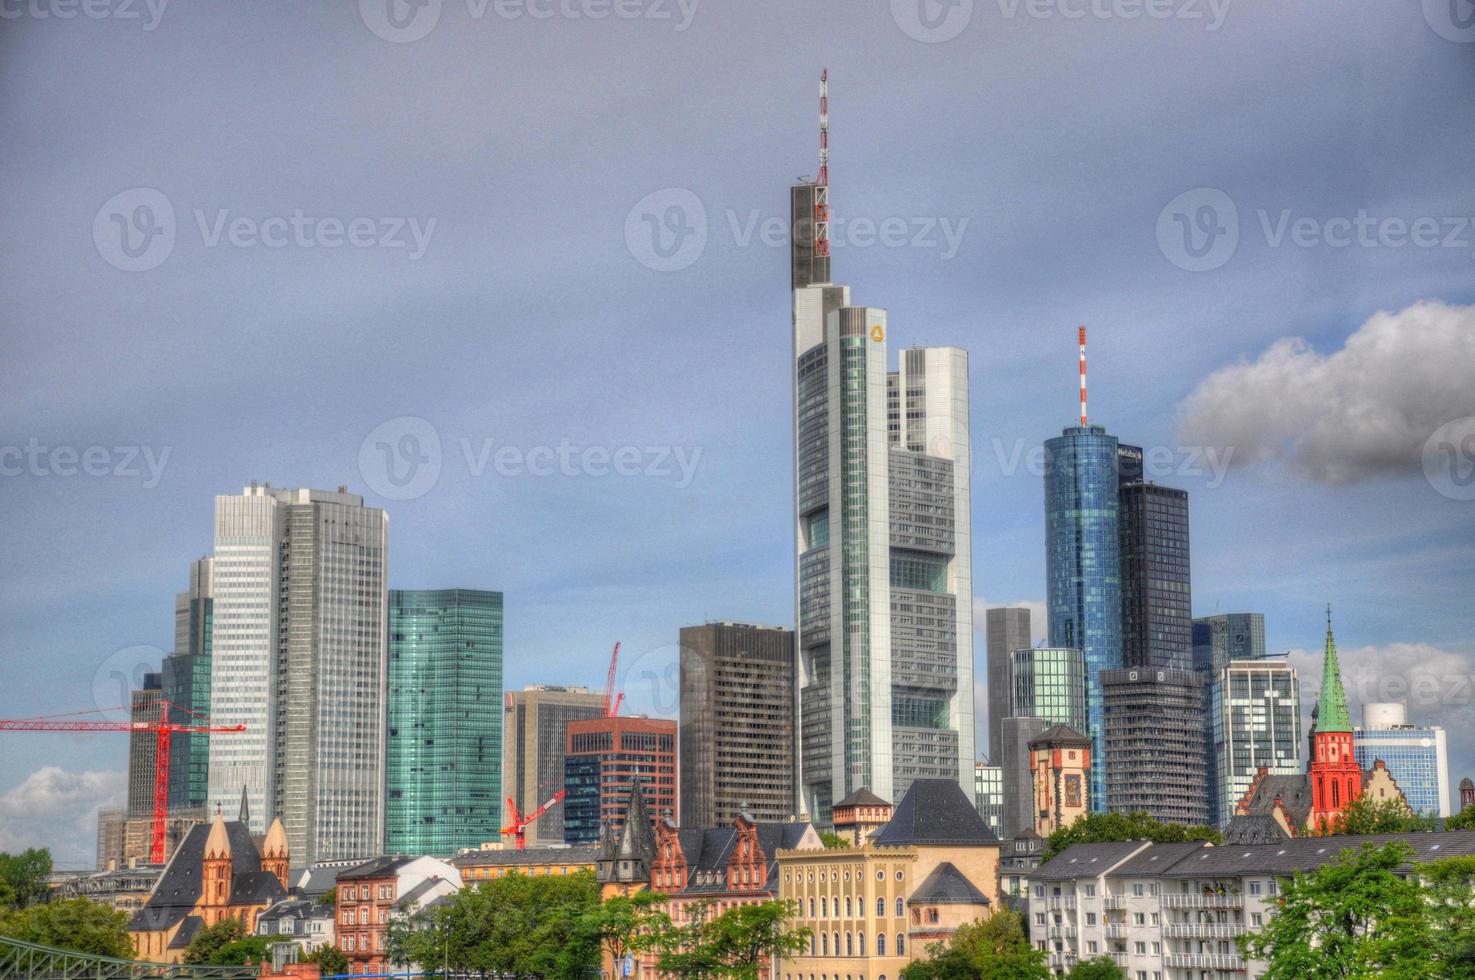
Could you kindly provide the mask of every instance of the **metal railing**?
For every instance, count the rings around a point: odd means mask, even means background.
[[[1244,907],[1244,898],[1240,895],[1205,895],[1163,895],[1162,900],[1163,907],[1169,909],[1235,909]]]
[[[0,977],[4,980],[250,980],[260,975],[257,966],[192,966],[146,962],[77,952],[31,943],[0,935]]]

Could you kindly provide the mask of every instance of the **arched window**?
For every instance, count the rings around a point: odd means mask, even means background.
[[[866,944],[864,930],[858,933],[858,940],[859,954],[862,958],[866,956]]]
[[[840,933],[837,931],[833,933],[833,946],[836,956],[840,956]]]
[[[827,897],[821,897],[820,904],[821,917],[828,917],[828,901]]]
[[[885,956],[886,952],[886,936],[882,933],[877,936],[876,950],[877,956]]]
[[[850,931],[845,934],[845,942],[846,956],[854,956],[854,948],[853,935]]]
[[[828,934],[822,933],[821,936],[821,954],[828,957],[829,949]]]
[[[809,918],[815,918],[815,899],[811,896],[809,899]]]
[[[852,916],[852,900],[848,895],[845,899],[845,916],[848,918]]]
[[[903,898],[899,896],[896,899],[895,910],[896,908],[895,914],[897,918],[905,918],[905,907]],[[900,951],[898,951],[898,955],[900,955]]]
[[[878,896],[876,903],[876,915],[879,917],[885,917],[886,911],[886,905],[884,896]]]
[[[899,932],[896,937],[896,955],[901,956],[905,955],[905,935]]]
[[[812,957],[817,955],[817,940],[814,935],[811,935],[810,950],[810,956]]]

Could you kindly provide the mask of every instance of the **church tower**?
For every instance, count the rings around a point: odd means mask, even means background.
[[[1311,758],[1308,766],[1313,802],[1309,830],[1319,832],[1335,825],[1350,804],[1362,794],[1362,773],[1354,757],[1352,730],[1338,663],[1331,621],[1331,610],[1328,606],[1322,681],[1312,737]]]
[[[262,870],[274,875],[285,891],[288,887],[289,853],[287,836],[280,817],[275,817],[263,842],[261,864]]]
[[[218,808],[204,847],[200,909],[206,926],[212,926],[227,916],[230,903],[233,860],[228,832]]]

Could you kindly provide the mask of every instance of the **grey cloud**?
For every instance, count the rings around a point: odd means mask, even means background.
[[[37,846],[50,847],[56,866],[66,868],[90,867],[95,856],[96,812],[99,807],[120,805],[125,797],[126,777],[120,772],[69,772],[55,766],[47,766],[34,771],[21,782],[0,796],[0,851],[14,851]]]

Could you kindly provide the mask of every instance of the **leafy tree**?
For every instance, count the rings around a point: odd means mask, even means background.
[[[1433,935],[1431,951],[1441,966],[1440,975],[1455,980],[1472,980],[1475,976],[1475,886],[1475,857],[1461,856],[1436,860],[1419,866],[1418,876],[1425,889],[1428,914]]]
[[[991,916],[960,926],[946,942],[933,943],[928,948],[929,959],[912,962],[901,971],[901,980],[1050,980],[1045,951],[1032,948],[1025,934],[1021,916],[1012,910],[1002,909]]]
[[[667,900],[666,896],[649,892],[640,892],[633,896],[613,896],[585,912],[578,920],[577,930],[582,942],[588,942],[591,936],[598,948],[608,952],[615,963],[621,962],[627,955],[657,948],[665,941],[672,927],[670,918],[661,907]]]
[[[1468,830],[1475,829],[1475,806],[1464,807],[1459,813],[1445,819],[1444,825],[1446,831],[1459,830]]]
[[[212,963],[215,955],[221,948],[245,938],[244,926],[240,919],[226,918],[213,925],[199,930],[192,939],[184,955],[184,963],[188,965],[203,965]]]
[[[600,898],[592,870],[565,876],[526,876],[515,873],[455,892],[449,902],[407,917],[396,917],[390,922],[387,953],[391,962],[435,967],[445,963],[454,971],[562,978],[584,977],[599,968],[599,937],[581,926],[586,914],[596,907]]]
[[[291,937],[279,935],[264,936],[248,935],[241,939],[224,944],[215,950],[207,961],[209,965],[229,966],[262,963],[270,958],[270,948],[273,944],[291,941]]]
[[[1067,973],[1067,980],[1127,980],[1127,975],[1124,969],[1108,956],[1099,956],[1080,961]]]
[[[902,968],[899,975],[902,980],[981,980],[982,971],[964,950],[950,947],[945,943],[933,943],[928,946],[929,958],[915,960]]]
[[[1402,798],[1378,801],[1365,796],[1356,800],[1345,809],[1341,817],[1319,836],[1387,834],[1431,831],[1437,827],[1437,820],[1413,813]]]
[[[337,902],[337,891],[335,886],[316,898],[315,903],[323,905],[336,906]]]
[[[131,959],[134,954],[133,942],[127,930],[128,914],[84,897],[35,905],[0,915],[0,934],[24,941],[85,953]]]
[[[321,976],[341,975],[348,972],[350,964],[348,959],[344,953],[339,947],[329,944],[324,944],[316,949],[303,955],[300,961],[319,965]]]
[[[1190,826],[1162,823],[1141,812],[1133,813],[1107,813],[1089,813],[1068,826],[1058,829],[1047,838],[1042,860],[1047,861],[1077,843],[1089,843],[1145,840],[1157,843],[1171,843],[1193,841],[1206,841],[1213,844],[1222,843],[1222,837],[1216,829],[1208,826]]]
[[[716,976],[736,980],[757,980],[763,967],[775,956],[786,957],[808,948],[811,932],[806,927],[793,927],[789,922],[798,914],[797,904],[789,901],[774,900],[734,906],[717,915],[711,915],[712,903],[703,901],[694,909],[688,926],[673,930],[658,959],[658,971],[680,977]]]
[[[830,831],[821,831],[820,836],[821,840],[825,848],[843,848],[851,845],[850,841],[838,834]]]
[[[1297,872],[1282,890],[1278,909],[1261,931],[1240,938],[1245,954],[1269,963],[1263,980],[1331,980],[1335,978],[1393,977],[1419,980],[1444,976],[1433,967],[1430,946],[1431,936],[1422,886],[1415,877],[1402,878],[1395,872],[1414,852],[1396,840],[1380,847],[1365,844],[1360,850],[1344,850],[1335,861],[1308,873]]]
[[[54,868],[49,850],[32,848],[18,854],[0,852],[0,908],[26,908],[43,900],[48,894],[47,878]]]

